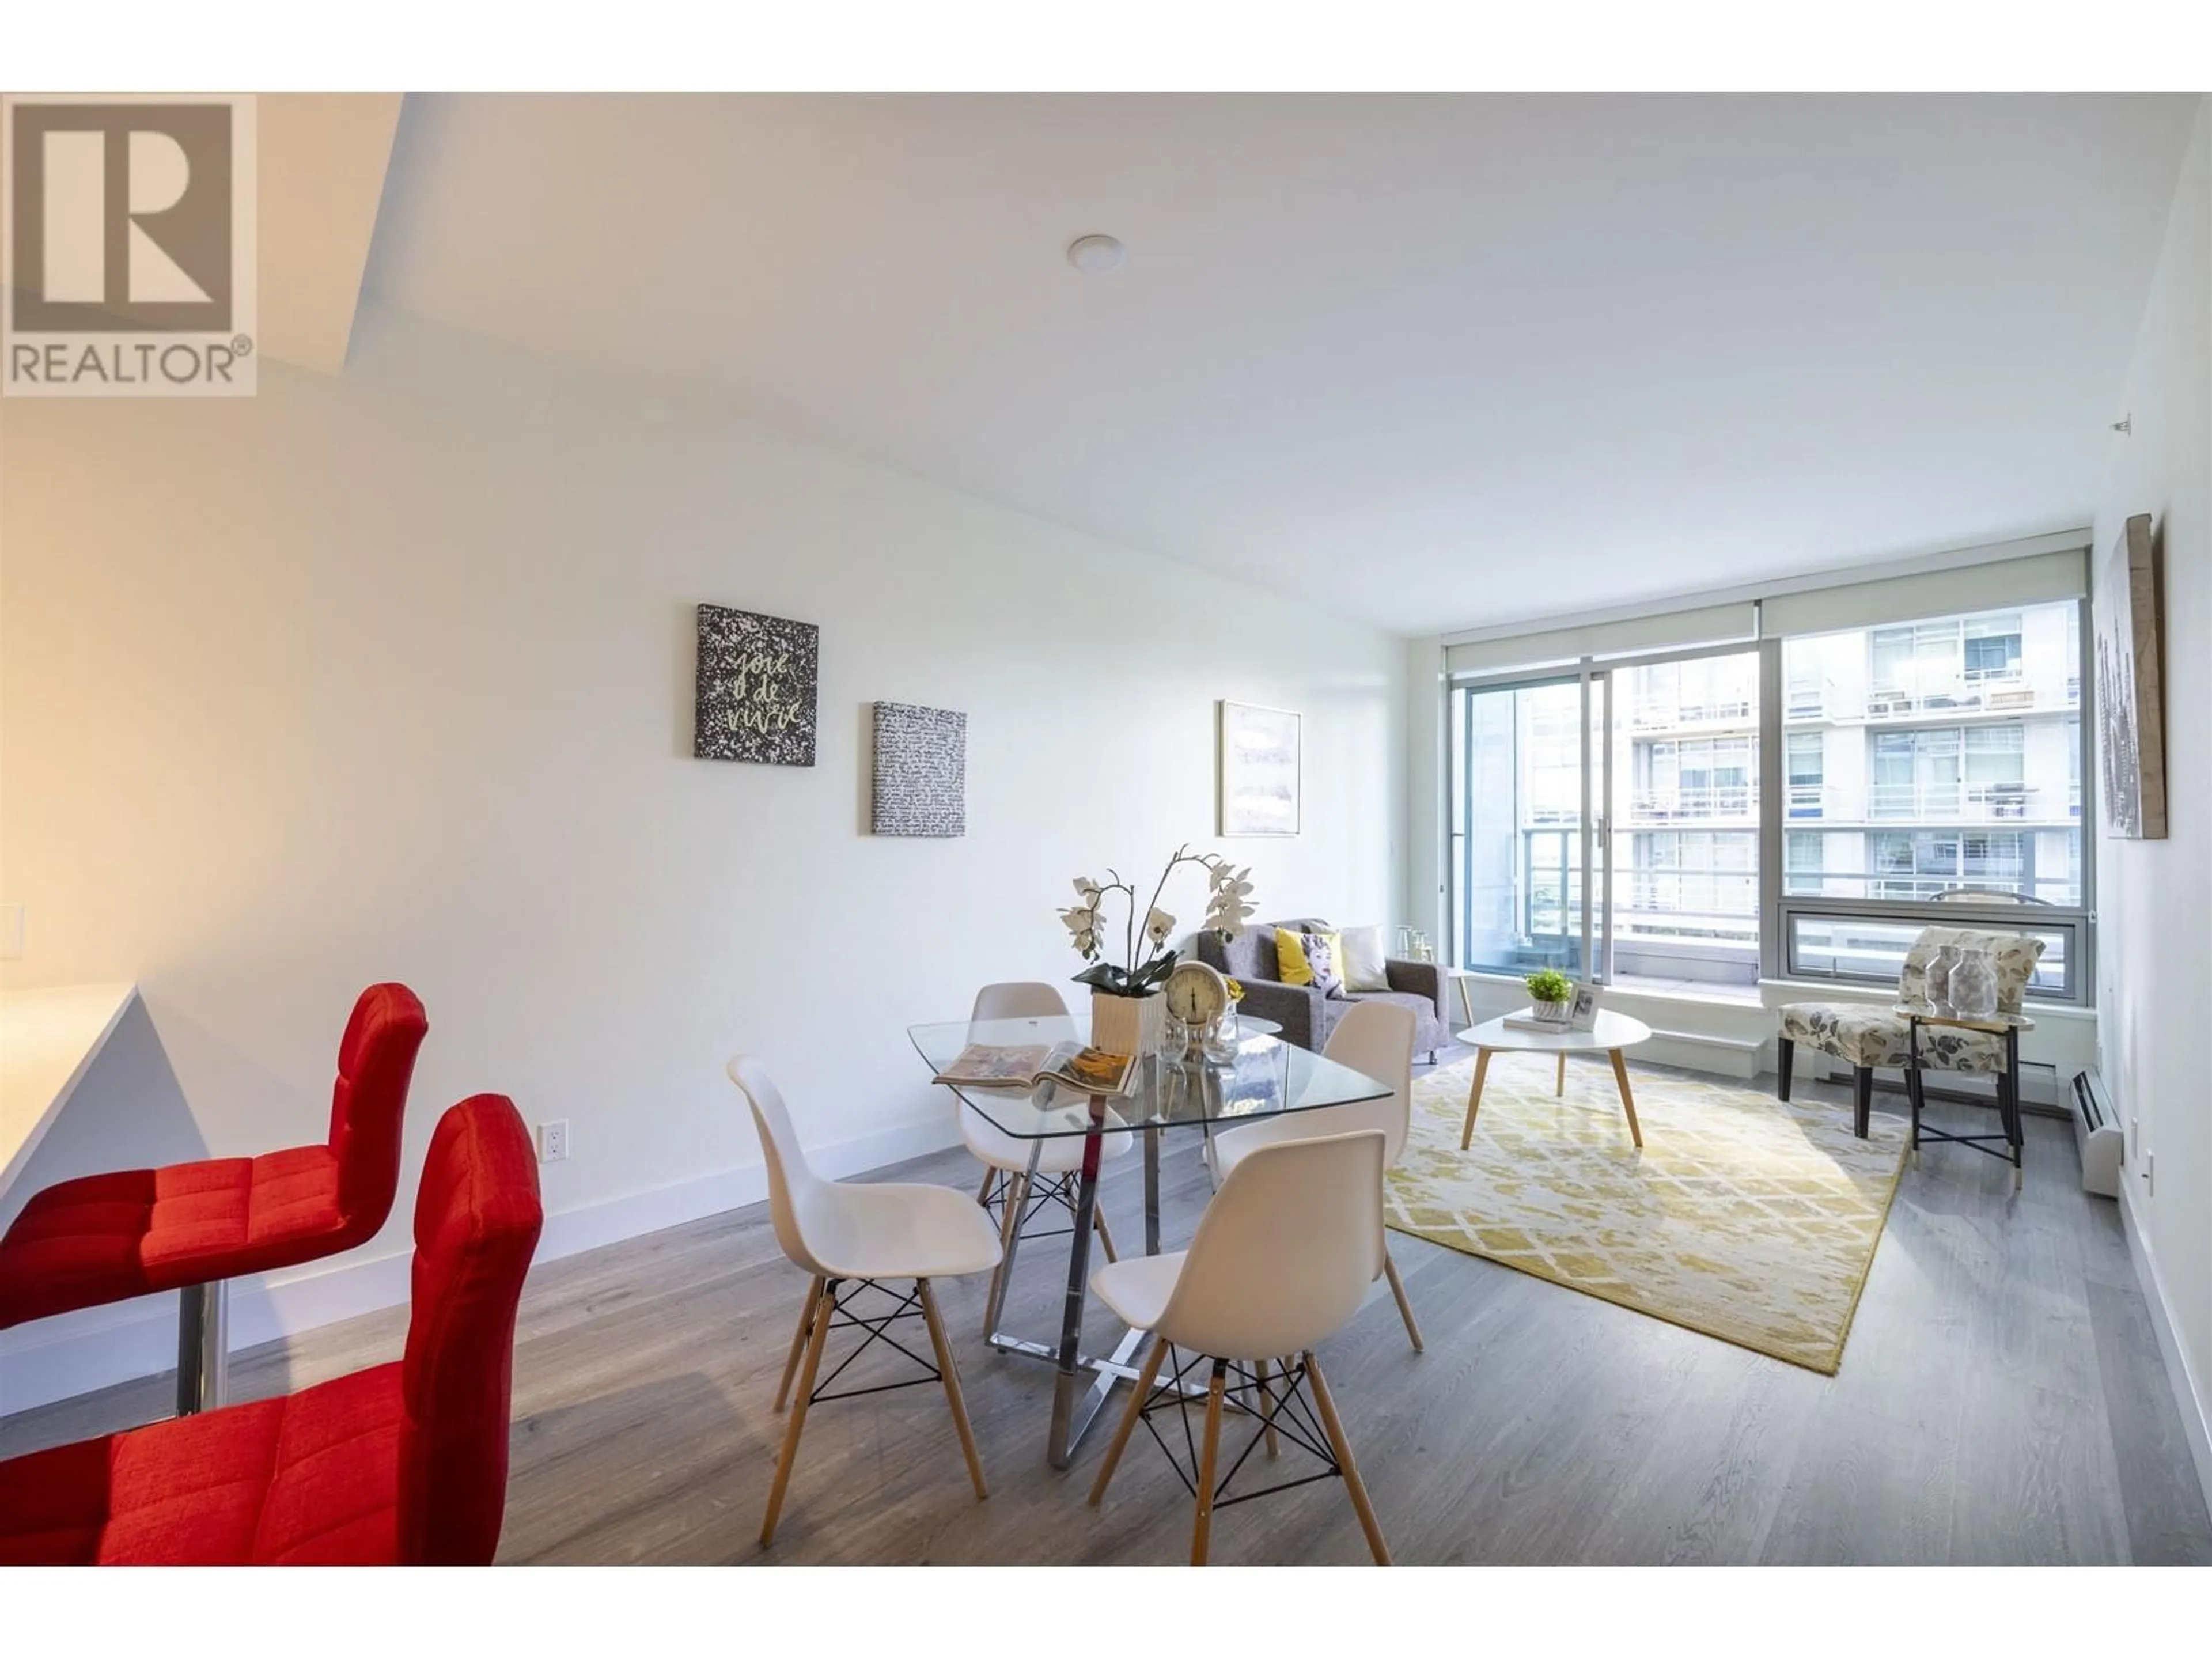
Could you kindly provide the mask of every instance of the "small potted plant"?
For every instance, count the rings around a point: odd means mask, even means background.
[[[1564,1024],[1569,1019],[1573,988],[1572,981],[1556,969],[1544,969],[1526,975],[1524,984],[1532,1000],[1534,1015],[1540,1019]]]

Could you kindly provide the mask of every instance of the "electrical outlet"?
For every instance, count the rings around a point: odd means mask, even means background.
[[[539,1144],[539,1162],[545,1164],[564,1161],[569,1157],[569,1133],[568,1121],[562,1120],[539,1124],[538,1127]]]

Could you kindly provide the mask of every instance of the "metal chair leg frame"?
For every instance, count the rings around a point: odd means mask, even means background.
[[[1389,1565],[1389,1554],[1312,1353],[1249,1365],[1196,1354],[1178,1363],[1171,1346],[1156,1337],[1088,1498],[1092,1505],[1101,1502],[1137,1425],[1141,1421],[1194,1501],[1192,1563],[1203,1565],[1209,1553],[1212,1516],[1220,1509],[1322,1480],[1343,1477],[1376,1560]],[[1273,1460],[1286,1439],[1322,1464],[1320,1471],[1231,1496],[1230,1487],[1254,1451],[1263,1447]],[[1224,1468],[1220,1439],[1224,1411],[1235,1407],[1256,1421],[1250,1437]],[[1172,1408],[1181,1427],[1181,1455],[1162,1434],[1152,1418]],[[1209,1371],[1206,1391],[1198,1396],[1188,1374],[1202,1365]],[[1194,1435],[1189,1418],[1194,1407],[1201,1407],[1202,1429]],[[1312,1395],[1310,1408],[1301,1395],[1302,1388]]]
[[[227,1401],[228,1316],[228,1281],[219,1280],[180,1290],[176,1405],[179,1417],[220,1408]]]

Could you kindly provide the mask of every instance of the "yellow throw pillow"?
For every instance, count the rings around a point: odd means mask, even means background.
[[[1316,982],[1316,975],[1307,956],[1300,933],[1277,927],[1275,936],[1279,981],[1286,985],[1310,986]],[[1340,934],[1327,931],[1315,935],[1327,944],[1334,977],[1341,978],[1343,953]]]

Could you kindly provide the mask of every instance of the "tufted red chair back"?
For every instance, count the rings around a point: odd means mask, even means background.
[[[388,1218],[398,1188],[404,1108],[416,1056],[428,1030],[422,1004],[404,984],[384,983],[369,987],[358,997],[341,1042],[328,1140],[337,1163],[339,1229],[348,1249],[376,1235]]]
[[[424,1168],[416,1209],[411,1315],[402,1369],[402,1417],[399,1437],[397,1559],[404,1565],[489,1565],[501,1528],[507,1472],[514,1336],[519,1298],[543,1221],[534,1157],[528,1133],[510,1099],[479,1094],[450,1109],[437,1125]]]

